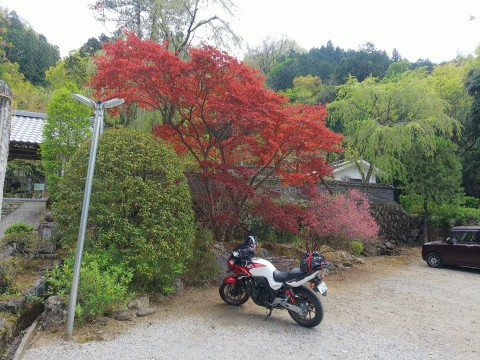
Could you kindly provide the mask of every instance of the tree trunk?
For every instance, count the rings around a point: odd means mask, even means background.
[[[370,164],[367,174],[365,178],[365,183],[369,183],[372,175],[373,173],[373,164]]]
[[[12,93],[6,82],[0,80],[0,220],[1,218],[1,210],[3,202],[3,195],[4,183],[9,151],[10,136],[11,122],[11,109]]]
[[[424,209],[423,228],[423,233],[424,243],[425,243],[429,241],[428,232],[428,202],[427,198],[424,198]]]
[[[323,184],[326,188],[330,195],[334,195],[334,191],[333,190],[325,180],[322,175],[321,177],[320,175],[320,179]]]

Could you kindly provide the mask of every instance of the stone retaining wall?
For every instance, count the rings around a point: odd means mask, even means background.
[[[373,216],[376,220],[380,227],[379,235],[382,238],[389,241],[394,241],[402,245],[418,244],[421,239],[421,220],[416,216],[410,215],[406,213],[402,206],[396,203],[386,203],[384,204],[372,204],[370,211]]]

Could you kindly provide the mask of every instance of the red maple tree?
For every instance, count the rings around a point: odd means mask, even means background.
[[[234,230],[241,221],[247,209],[252,210],[251,202],[268,185],[300,185],[316,183],[331,170],[325,160],[327,152],[338,151],[342,136],[329,130],[325,123],[326,111],[323,106],[299,105],[289,103],[288,99],[264,87],[264,77],[257,71],[246,66],[233,57],[210,46],[190,50],[189,60],[185,61],[166,50],[165,46],[152,41],[144,41],[130,33],[125,39],[105,44],[103,53],[96,58],[97,72],[91,83],[100,98],[121,97],[128,103],[136,103],[143,108],[160,111],[162,124],[154,127],[153,133],[172,145],[178,153],[186,153],[198,163],[199,175],[192,180],[197,207],[217,240],[231,238]]]

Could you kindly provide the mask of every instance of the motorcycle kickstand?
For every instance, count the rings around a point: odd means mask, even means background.
[[[269,311],[266,316],[264,320],[264,321],[268,321],[267,320],[271,315],[273,310],[272,306],[269,310],[267,307],[267,311],[268,309]]]

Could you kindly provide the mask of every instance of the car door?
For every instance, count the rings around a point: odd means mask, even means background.
[[[480,232],[477,232],[473,242],[468,246],[469,248],[469,264],[473,266],[480,267]]]
[[[472,232],[463,230],[456,230],[451,232],[450,239],[451,237],[452,241],[445,250],[445,254],[443,256],[444,262],[449,264],[468,265],[471,260],[471,252],[472,236],[475,236],[477,234]]]

